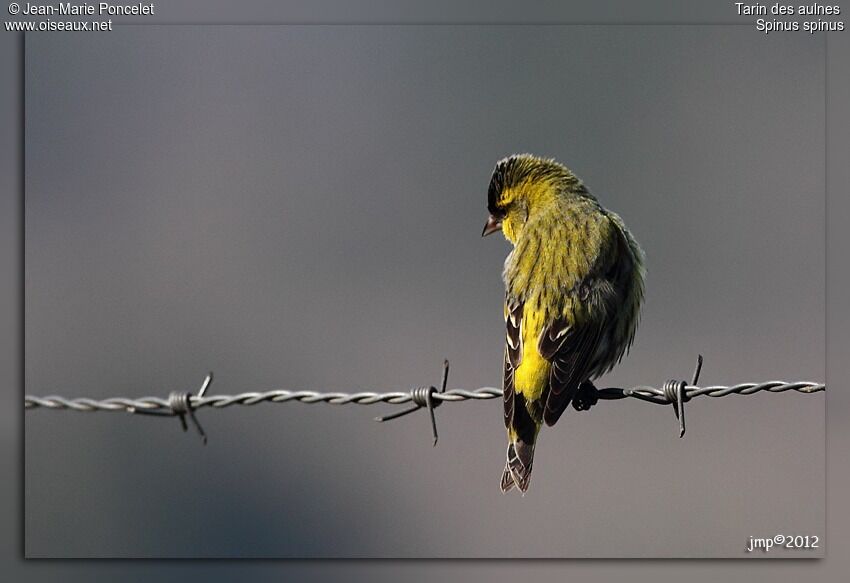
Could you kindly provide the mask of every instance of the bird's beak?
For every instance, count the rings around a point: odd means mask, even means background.
[[[500,230],[502,226],[502,222],[501,219],[498,219],[491,215],[490,214],[487,221],[484,226],[482,233],[482,237],[485,237],[496,232]]]

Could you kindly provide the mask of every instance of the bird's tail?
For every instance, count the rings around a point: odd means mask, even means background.
[[[518,439],[512,441],[508,444],[507,451],[507,458],[505,467],[501,481],[501,489],[503,493],[508,491],[515,486],[523,493],[527,491],[533,464],[533,459],[535,444],[533,439],[530,444]]]

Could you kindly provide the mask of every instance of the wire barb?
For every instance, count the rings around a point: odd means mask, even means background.
[[[675,415],[679,422],[679,438],[683,437],[686,431],[684,405],[690,398],[686,392],[687,382],[673,379],[668,381],[663,385],[662,390],[664,398],[672,404]],[[702,355],[698,355],[691,386],[696,386],[701,372],[703,361]]]
[[[424,407],[428,409],[431,423],[433,439],[433,446],[437,446],[438,438],[434,409],[443,402],[439,400],[435,401],[433,397],[435,393],[440,394],[445,394],[446,390],[449,370],[449,362],[446,358],[444,362],[441,386],[439,393],[434,386],[420,387],[411,390],[410,397],[416,406],[384,416],[374,418],[378,422],[383,422],[399,418],[414,412]]]
[[[149,410],[133,406],[127,407],[128,413],[137,414],[172,417],[176,416],[180,419],[181,426],[184,432],[188,431],[188,425],[185,417],[188,415],[201,438],[203,444],[207,445],[207,437],[203,428],[196,417],[192,403],[193,395],[188,392],[184,392],[172,391],[169,395],[167,402],[167,411]],[[209,371],[204,381],[195,398],[202,399],[213,380],[213,373]]]

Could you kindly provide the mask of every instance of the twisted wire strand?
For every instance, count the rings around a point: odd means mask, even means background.
[[[211,407],[219,409],[237,405],[248,406],[266,402],[281,403],[295,401],[307,404],[325,403],[336,405],[356,404],[361,405],[370,405],[382,403],[401,404],[415,402],[413,391],[377,392],[366,391],[353,393],[334,392],[271,390],[264,392],[246,392],[234,395],[189,396],[189,404],[192,409]],[[59,396],[48,396],[42,397],[27,395],[24,399],[24,406],[27,410],[41,408],[86,412],[101,411],[152,412],[160,411],[169,414],[174,412],[168,398],[144,397],[136,399],[118,397],[99,400],[88,398],[67,398]],[[751,395],[763,391],[773,393],[792,391],[803,393],[813,393],[826,390],[825,384],[805,381],[789,382],[776,380],[757,383],[742,383],[730,386],[715,385],[704,387],[686,385],[684,389],[685,400],[701,396],[717,398],[732,394]],[[602,399],[615,400],[629,397],[660,405],[668,405],[674,402],[664,389],[648,386],[637,386],[629,388],[609,388],[597,389],[598,397]],[[437,402],[458,402],[470,400],[485,400],[499,398],[504,394],[501,388],[483,387],[473,390],[453,389],[442,392],[431,392],[431,398]]]

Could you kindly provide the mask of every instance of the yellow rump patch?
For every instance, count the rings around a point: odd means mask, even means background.
[[[517,393],[521,394],[529,401],[539,400],[548,383],[548,377],[551,364],[541,356],[538,350],[538,341],[543,328],[544,315],[542,311],[536,310],[526,307],[523,314],[522,323],[522,356],[520,365],[515,372],[514,379],[514,386]]]

